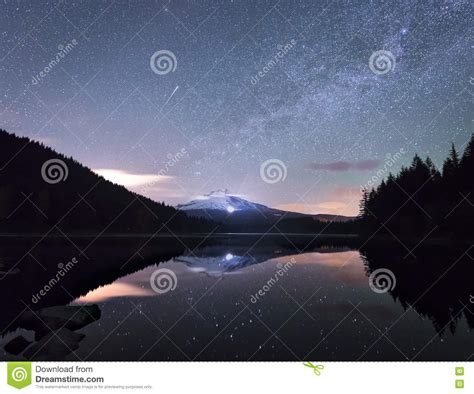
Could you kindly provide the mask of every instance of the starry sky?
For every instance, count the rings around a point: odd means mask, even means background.
[[[453,141],[462,151],[472,132],[472,28],[469,22],[473,11],[469,1],[301,1],[297,0],[171,1],[84,1],[0,0],[0,128],[41,141],[115,181],[155,199],[175,205],[220,188],[273,207],[311,213],[356,214],[360,189],[390,162],[392,172],[409,163],[414,153],[430,157],[440,166]],[[274,183],[262,176],[262,164],[270,160],[277,161],[281,175]],[[379,50],[386,55],[379,64],[372,60]]]

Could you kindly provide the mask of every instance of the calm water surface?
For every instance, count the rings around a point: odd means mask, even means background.
[[[289,360],[302,359],[325,360],[467,360],[474,353],[472,329],[474,309],[469,302],[469,282],[460,279],[473,268],[469,258],[447,272],[449,258],[437,253],[437,259],[419,255],[416,261],[405,261],[396,251],[378,248],[373,251],[360,251],[345,247],[315,247],[307,254],[278,246],[255,248],[247,254],[248,246],[222,245],[203,246],[196,252],[175,256],[158,265],[149,263],[101,286],[96,286],[86,291],[82,285],[79,296],[72,296],[69,305],[97,304],[101,311],[101,318],[77,331],[84,335],[77,349],[62,357],[66,360]],[[379,267],[392,269],[397,281],[392,291],[380,294],[370,289],[368,274]],[[149,281],[155,270],[164,268],[171,270],[176,276],[175,288],[163,294],[155,293]],[[31,332],[20,328],[5,334],[0,343],[4,344],[20,333],[31,338]],[[446,256],[456,257],[456,251],[446,251]],[[2,358],[13,358],[4,351]],[[432,265],[428,274],[428,267],[426,258]]]

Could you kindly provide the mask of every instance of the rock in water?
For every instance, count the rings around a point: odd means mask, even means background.
[[[27,360],[42,360],[47,361],[62,360],[78,348],[80,341],[86,336],[83,334],[74,332],[66,328],[62,328],[44,336],[40,341],[36,342],[25,351],[24,355]]]
[[[36,311],[27,311],[20,316],[19,321],[19,326],[30,330],[34,330],[36,334],[34,338],[39,339],[53,331],[64,327],[71,330],[77,330],[84,327],[89,324],[100,319],[101,313],[100,308],[95,305],[75,306],[57,306],[49,307]]]
[[[58,325],[63,326],[72,330],[77,330],[99,319],[100,319],[101,313],[100,308],[94,304],[95,305],[75,306],[55,306],[41,309],[39,312],[40,317],[44,319],[46,323],[50,322],[54,325]]]
[[[25,349],[31,342],[29,341],[21,335],[20,335],[16,337],[15,337],[4,346],[5,351],[13,355],[17,355],[24,351]]]

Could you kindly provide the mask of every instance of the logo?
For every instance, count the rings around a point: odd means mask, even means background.
[[[378,75],[382,75],[391,72],[389,71],[394,71],[396,63],[395,57],[390,51],[384,50],[380,50],[375,52],[370,56],[369,63],[369,67],[372,72]]]
[[[7,383],[11,386],[20,389],[29,386],[31,383],[31,362],[9,362],[7,365]]]
[[[62,181],[66,181],[68,174],[68,168],[65,162],[59,159],[50,159],[43,163],[41,170],[41,174],[44,181],[50,184],[56,184]]]
[[[369,277],[369,285],[372,290],[373,291],[380,294],[385,293],[394,289],[396,285],[396,278],[394,274],[391,270],[384,268],[379,268],[371,273]]]
[[[153,272],[150,278],[150,283],[152,288],[156,293],[160,294],[164,294],[175,289],[177,285],[178,280],[176,275],[171,269],[161,268],[163,269],[158,269]]]
[[[317,376],[320,376],[321,374],[321,370],[325,369],[324,368],[324,365],[320,364],[316,365],[311,362],[304,362],[303,365],[312,369],[314,374]]]
[[[455,383],[455,388],[458,388],[463,389],[464,387],[464,380],[456,380]]]
[[[455,369],[455,373],[456,377],[462,377],[464,376],[464,367],[456,367]],[[464,381],[462,378],[460,379],[456,379],[455,382],[455,388],[463,389],[464,387]]]
[[[159,50],[152,55],[150,59],[150,66],[152,70],[155,74],[162,75],[168,74],[170,72],[175,72],[177,65],[177,59],[175,55],[172,51],[166,50]]]
[[[263,181],[269,184],[274,184],[285,180],[287,176],[287,168],[284,162],[278,159],[270,159],[263,162],[260,167],[260,176]]]

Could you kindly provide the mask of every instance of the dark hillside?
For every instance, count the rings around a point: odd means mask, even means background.
[[[207,231],[209,223],[204,220],[189,218],[174,208],[128,191],[125,187],[111,183],[73,159],[58,153],[42,144],[23,137],[18,137],[0,129],[0,233],[43,234],[51,230],[51,234],[63,232],[67,234],[83,234],[93,236],[101,234],[170,232],[177,233]],[[56,160],[47,168],[45,164],[50,160]]]

